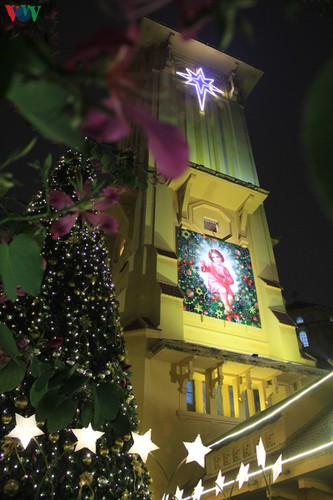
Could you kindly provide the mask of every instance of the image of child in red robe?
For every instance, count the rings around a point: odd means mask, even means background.
[[[227,268],[223,265],[224,259],[223,255],[217,249],[212,249],[208,252],[208,256],[211,262],[207,262],[202,259],[200,263],[202,272],[208,273],[208,278],[207,280],[209,289],[212,294],[218,295],[225,308],[225,313],[230,314],[232,311],[232,305],[234,301],[234,294],[230,287],[235,282]]]

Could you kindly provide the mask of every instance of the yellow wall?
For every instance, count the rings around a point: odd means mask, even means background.
[[[294,384],[307,384],[307,379],[295,373],[284,376],[281,370],[249,366],[241,361],[223,363],[224,380],[221,388],[223,396],[223,416],[217,416],[215,397],[210,396],[208,414],[203,413],[203,407],[197,404],[197,412],[186,411],[186,395],[172,375],[173,367],[188,365],[198,380],[204,378],[218,360],[187,354],[186,347],[191,343],[225,352],[234,353],[303,366],[314,364],[301,358],[294,328],[279,322],[272,310],[285,311],[283,298],[279,287],[267,285],[267,279],[278,283],[278,275],[270,236],[263,205],[268,193],[258,186],[258,180],[243,113],[243,105],[237,101],[237,92],[229,93],[228,75],[236,65],[233,58],[195,42],[182,46],[177,34],[172,36],[170,51],[150,34],[142,60],[144,88],[152,98],[152,111],[161,118],[180,126],[190,144],[192,165],[182,177],[171,181],[157,180],[151,156],[147,155],[148,186],[145,192],[124,193],[119,207],[114,209],[120,223],[120,233],[111,240],[113,270],[123,324],[126,329],[126,343],[142,433],[153,428],[152,439],[162,450],[154,453],[170,476],[179,461],[187,455],[182,441],[193,441],[199,432],[205,444],[231,429],[245,416],[242,395],[246,390],[250,414],[254,413],[253,388],[259,391],[261,409],[286,397],[293,391]],[[261,329],[184,311],[182,299],[174,295],[178,285],[176,229],[180,226],[195,232],[206,234],[249,249],[253,268],[261,320]],[[205,113],[200,113],[196,95],[175,73],[179,67],[206,65],[225,95],[217,98],[209,96]],[[243,93],[249,92],[258,76],[255,70],[239,62],[240,71],[238,77]],[[151,345],[159,339],[173,340],[183,344],[185,351],[168,349],[152,354]],[[153,459],[149,458],[148,465],[154,478],[154,491],[165,492],[166,481]],[[200,468],[189,464],[181,475],[182,485],[196,472],[202,474]],[[218,222],[218,232],[213,234],[203,228],[204,217]],[[231,417],[228,385],[233,385],[235,419]],[[144,159],[144,150],[139,137],[133,136],[140,149],[137,154]],[[165,42],[168,38],[168,29],[161,28]],[[173,286],[167,293],[161,283]],[[282,383],[276,381],[281,376]]]

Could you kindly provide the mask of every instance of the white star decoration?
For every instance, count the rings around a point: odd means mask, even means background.
[[[244,483],[248,481],[248,472],[250,464],[247,464],[245,467],[242,461],[239,471],[239,472],[237,476],[238,485],[239,489],[241,489]]]
[[[204,111],[205,101],[207,92],[215,97],[217,97],[216,93],[224,94],[222,93],[224,92],[213,85],[214,79],[206,78],[203,72],[202,68],[197,69],[196,72],[186,68],[187,74],[182,72],[177,72],[177,74],[187,79],[186,84],[193,85],[196,89],[197,94],[201,111]]]
[[[282,471],[282,455],[280,455],[272,467],[272,476],[273,474],[272,482],[274,483],[279,475]]]
[[[16,425],[14,429],[8,434],[8,437],[17,438],[21,441],[23,448],[26,449],[32,438],[41,435],[45,433],[37,427],[35,415],[29,416],[31,417],[26,418],[18,414],[15,414],[16,420]]]
[[[266,460],[266,453],[262,440],[261,436],[258,445],[256,445],[256,451],[258,467],[260,467],[265,468]]]
[[[200,500],[202,494],[204,490],[204,487],[202,485],[202,480],[200,480],[196,486],[193,492],[192,496],[193,500]]]
[[[220,470],[218,474],[217,478],[215,482],[216,488],[216,496],[221,492],[223,492],[225,477],[224,475],[223,477],[221,470]]]
[[[188,455],[186,459],[186,463],[191,463],[189,462],[196,461],[200,466],[204,467],[205,465],[205,455],[211,451],[211,448],[204,446],[201,439],[200,435],[198,434],[194,442],[185,442],[183,443],[188,451]]]
[[[138,453],[145,464],[146,460],[147,462],[148,454],[153,451],[160,448],[154,444],[151,440],[151,429],[149,429],[144,435],[140,435],[132,431],[132,435],[134,442],[128,453]]]
[[[180,489],[177,485],[176,493],[175,491],[175,496],[176,500],[182,500],[183,498],[183,491],[185,490],[180,490]]]
[[[81,449],[86,448],[96,454],[96,441],[105,433],[98,431],[94,431],[90,422],[88,426],[84,428],[78,429],[71,429],[73,433],[74,433],[78,440],[75,448],[75,452]]]

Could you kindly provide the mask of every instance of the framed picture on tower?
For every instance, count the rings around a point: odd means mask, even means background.
[[[260,327],[260,317],[254,278],[249,249],[203,234],[201,234],[182,228],[177,228],[178,266],[178,283],[184,297],[184,310],[195,313],[228,321],[251,326]]]

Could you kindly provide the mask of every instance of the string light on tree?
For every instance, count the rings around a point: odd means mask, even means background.
[[[42,190],[37,193],[27,212],[46,235],[42,250],[45,266],[40,293],[35,298],[25,294],[13,302],[8,301],[0,306],[0,322],[7,326],[24,362],[23,378],[16,389],[3,391],[0,403],[3,427],[0,457],[0,498],[7,494],[7,490],[17,490],[17,498],[88,498],[116,500],[123,499],[150,500],[150,477],[140,457],[130,455],[128,451],[132,445],[131,432],[137,429],[136,403],[128,375],[124,338],[109,262],[108,249],[104,235],[89,217],[106,208],[104,201],[111,201],[115,189],[104,189],[103,180],[98,180],[94,165],[77,152],[68,152],[52,169],[48,181],[48,192],[58,192],[55,203],[48,203],[52,211],[52,222],[43,216],[47,207],[46,193]],[[66,207],[56,207],[60,198],[67,198],[69,213],[80,205],[80,209],[90,212],[87,219],[80,214],[68,224]],[[50,228],[55,220],[65,222],[66,233],[56,238]],[[38,447],[31,444],[23,451],[17,449],[17,442],[10,437],[19,437],[24,447],[33,436],[44,435],[37,439]],[[22,431],[22,425],[27,423],[31,417],[32,430],[29,435]],[[22,421],[17,417],[16,427],[14,417],[18,408]]]

